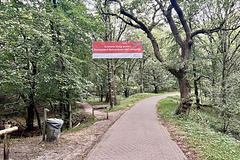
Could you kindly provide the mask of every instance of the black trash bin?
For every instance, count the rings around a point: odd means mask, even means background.
[[[58,141],[60,135],[61,129],[62,126],[64,122],[62,121],[64,120],[53,118],[49,118],[51,119],[47,119],[47,139],[45,139],[49,142],[54,142]]]

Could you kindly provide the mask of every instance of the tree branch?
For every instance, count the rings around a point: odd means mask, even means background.
[[[192,31],[191,35],[191,39],[192,38],[197,35],[200,34],[204,34],[208,33],[208,34],[212,33],[217,32],[222,28],[220,27],[212,29],[199,29]]]
[[[240,31],[238,31],[238,32],[231,41],[230,43],[233,43],[240,34]],[[239,27],[240,27],[240,26],[239,25]]]
[[[152,18],[152,22],[150,26],[149,25],[149,29],[151,32],[153,28],[159,24],[160,20],[156,22],[155,21],[156,15],[157,13],[160,9],[160,7],[158,8],[157,9],[155,5],[154,7],[154,12]]]
[[[141,27],[132,23],[131,21],[129,22],[122,17],[116,14],[112,13],[107,13],[103,12],[104,15],[109,15],[114,16],[120,19],[125,23],[133,27],[141,29]]]
[[[240,25],[236,27],[232,28],[223,28],[223,26],[225,22],[224,20],[220,25],[219,27],[211,29],[199,29],[192,31],[191,36],[192,37],[197,36],[195,35],[201,34],[212,33],[217,32],[221,30],[225,31],[236,30],[239,28],[240,28]]]
[[[155,38],[149,29],[143,22],[139,20],[135,17],[124,10],[123,6],[121,4],[118,0],[108,0],[111,2],[115,2],[119,4],[120,8],[120,14],[122,14],[132,20],[136,23],[138,24],[136,25],[131,22],[127,22],[125,19],[121,18],[121,20],[122,20],[127,24],[136,28],[139,28],[143,30],[147,35],[149,39],[150,39],[153,46],[155,55],[157,59],[161,62],[165,62],[165,59],[160,55],[159,48],[158,44]],[[114,16],[120,17],[121,16],[111,13],[106,13]]]
[[[100,65],[99,65],[93,61],[91,60],[90,62],[94,64],[98,67],[105,71],[107,71],[107,68],[105,68]]]
[[[174,6],[170,5],[167,10],[165,10],[163,5],[162,4],[159,0],[154,0],[157,2],[161,9],[165,17],[166,17],[169,24],[174,37],[176,42],[182,47],[183,45],[183,41],[176,26],[174,21],[172,17],[172,7]]]
[[[177,3],[176,0],[170,0],[173,7],[177,13],[181,23],[183,27],[186,34],[186,38],[187,40],[191,39],[191,31],[189,27],[185,18],[181,9]]]
[[[126,62],[124,60],[123,62],[119,64],[115,67],[114,72]]]
[[[212,80],[212,78],[208,76],[202,75],[200,76],[196,79],[195,80],[195,81],[199,81],[201,78],[205,78],[211,80]]]

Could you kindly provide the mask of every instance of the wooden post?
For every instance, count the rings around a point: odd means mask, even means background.
[[[11,125],[7,124],[5,125],[5,129],[0,131],[0,136],[3,135],[4,135],[4,160],[9,160],[9,150],[10,138],[10,134],[8,134],[14,131],[18,130],[18,127],[16,126],[11,128],[10,129]]]
[[[10,134],[5,134],[4,137],[4,160],[9,160],[9,148],[10,138]],[[5,127],[5,129],[9,129],[11,126],[12,125],[6,124]]]
[[[43,133],[43,141],[45,141],[46,125],[47,116],[47,112],[49,112],[49,109],[45,108],[44,111],[44,115],[43,128],[42,135]]]
[[[69,107],[69,128],[72,128],[72,107],[70,102]]]
[[[94,107],[92,107],[92,114],[94,120]]]
[[[93,106],[92,109],[92,115],[94,120],[94,110],[107,109],[106,112],[107,116],[106,119],[110,118],[108,116],[108,111],[107,106]]]

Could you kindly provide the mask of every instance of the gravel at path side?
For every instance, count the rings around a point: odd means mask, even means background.
[[[122,116],[108,131],[104,136],[101,142],[96,145],[90,152],[86,158],[86,160],[186,160],[186,157],[174,141],[172,141],[170,136],[166,129],[159,121],[156,111],[156,105],[157,101],[163,98],[165,98],[168,96],[158,96],[149,98],[142,101],[137,104]]]

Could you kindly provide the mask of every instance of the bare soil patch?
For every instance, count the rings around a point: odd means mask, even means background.
[[[10,148],[10,158],[13,160],[20,160],[18,159],[27,160],[49,160],[47,159],[56,160],[82,160],[89,152],[95,144],[101,140],[101,138],[105,133],[114,123],[126,110],[122,110],[114,112],[109,113],[109,119],[106,119],[106,113],[96,110],[95,115],[99,120],[89,127],[84,128],[79,131],[69,132],[65,132],[61,133],[60,138],[58,143],[49,144],[51,143],[42,142],[42,136],[29,137],[29,136],[40,135],[38,128],[31,132],[25,132],[23,127],[13,136],[14,138],[19,137],[20,133],[22,136],[20,137],[28,137],[28,138],[15,139],[11,141]],[[184,138],[179,132],[176,126],[173,125],[164,121],[159,117],[162,124],[166,127],[172,138],[178,145],[187,157],[189,160],[193,160],[197,159],[197,153],[189,147],[184,143]],[[92,106],[86,103],[82,103],[80,108],[83,108],[86,113],[90,114],[92,113],[91,108]],[[0,143],[0,159],[3,159],[3,143]]]
[[[61,133],[60,138],[58,143],[50,144],[51,143],[42,142],[42,136],[33,137],[16,140],[11,141],[10,148],[10,158],[14,160],[20,160],[18,159],[27,160],[49,160],[47,159],[56,160],[82,160],[96,143],[97,143],[108,129],[126,110],[122,110],[118,111],[109,113],[109,119],[106,119],[106,113],[101,112],[97,110],[96,116],[99,120],[89,127],[84,128],[79,131],[69,132],[65,132]],[[82,106],[89,114],[91,106],[87,103],[83,103]],[[0,153],[3,153],[3,142],[0,145]],[[3,159],[3,154],[0,154],[0,159]]]

